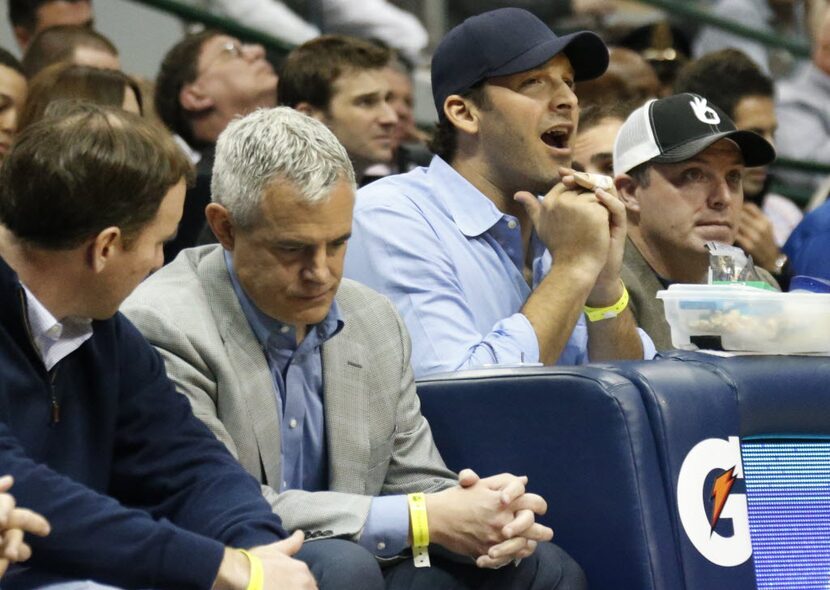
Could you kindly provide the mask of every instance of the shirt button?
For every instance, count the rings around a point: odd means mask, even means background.
[[[287,489],[288,488],[287,481],[283,481],[283,489]]]
[[[286,325],[284,325],[279,329],[280,333],[285,334],[289,332],[290,330],[290,326]]]
[[[377,544],[377,549],[382,551],[383,550],[386,548],[386,544],[382,541]]]
[[[510,230],[511,228],[511,230],[516,228],[518,224],[516,220],[511,219],[511,220],[508,221],[507,225]]]
[[[298,422],[295,418],[291,418],[289,422],[289,426],[293,429],[297,427],[298,423]]]

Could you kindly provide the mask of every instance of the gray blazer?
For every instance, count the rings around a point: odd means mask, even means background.
[[[264,495],[282,519],[287,530],[303,529],[310,538],[357,537],[364,526],[372,496],[437,491],[456,484],[456,476],[446,468],[434,444],[428,422],[422,417],[410,364],[410,340],[402,322],[390,301],[364,286],[344,278],[335,297],[344,319],[344,328],[322,346],[325,419],[329,467],[329,492],[307,492],[293,489],[279,494],[281,441],[275,389],[265,355],[240,306],[229,278],[221,246],[213,245],[184,250],[175,260],[150,277],[125,301],[122,310],[164,357],[167,372],[179,391],[188,397],[195,413],[228,448],[248,472],[261,482]]]

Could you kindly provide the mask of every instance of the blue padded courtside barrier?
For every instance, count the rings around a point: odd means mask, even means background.
[[[830,361],[827,357],[783,356],[720,358],[702,354],[677,352],[672,355],[674,359],[717,373],[729,384],[739,405],[740,433],[750,532],[757,586],[758,590],[827,590],[830,579]]]
[[[684,582],[687,589],[708,588],[755,589],[755,580],[745,501],[741,507],[734,497],[723,510],[713,528],[713,493],[717,478],[723,471],[740,465],[740,415],[738,399],[734,389],[721,372],[696,363],[677,360],[658,360],[645,362],[619,364],[617,370],[632,381],[640,390],[654,434],[673,530],[672,543],[680,553]],[[742,476],[738,472],[726,497],[744,493]],[[742,510],[733,520],[732,510]],[[743,529],[732,530],[736,523]],[[720,484],[724,491],[729,482]]]
[[[473,468],[482,476],[508,471],[529,476],[529,489],[547,498],[550,512],[541,520],[555,529],[555,541],[566,550],[585,568],[591,588],[654,590],[683,588],[679,559],[672,537],[672,528],[654,440],[639,390],[626,378],[605,369],[585,368],[513,369],[468,372],[418,381],[423,413],[431,425],[438,449],[451,469]]]
[[[788,573],[800,561],[819,566],[818,578],[830,579],[830,547],[819,556],[812,540],[807,550],[769,559],[769,553],[786,549],[765,546],[764,562],[753,556],[753,545],[769,527],[790,525],[756,520],[750,528],[747,516],[747,489],[740,455],[747,445],[765,439],[824,438],[830,450],[830,358],[753,356],[724,358],[696,353],[676,352],[661,360],[578,367],[497,369],[436,376],[419,381],[418,391],[440,452],[451,469],[473,467],[481,476],[506,471],[530,476],[529,489],[546,497],[551,509],[541,520],[555,529],[555,540],[583,566],[593,590],[692,590],[715,588],[742,590],[807,587],[807,577]],[[820,519],[818,533],[830,539],[830,512],[817,513],[805,521]],[[830,486],[810,471],[818,496],[830,497]],[[830,477],[824,456],[814,460],[818,475]],[[766,538],[776,540],[781,534],[774,529]],[[783,581],[785,574],[800,582]]]

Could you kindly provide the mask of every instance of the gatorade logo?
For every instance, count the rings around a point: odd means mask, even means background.
[[[689,103],[697,119],[704,123],[712,125],[716,125],[720,124],[721,120],[717,112],[708,105],[706,99],[700,97],[696,97]]]
[[[678,510],[684,531],[696,549],[709,561],[722,567],[734,567],[745,563],[752,555],[746,499],[745,494],[732,493],[732,485],[735,479],[743,479],[739,437],[731,436],[727,440],[715,438],[703,440],[692,448],[682,464],[678,478],[677,491]],[[734,533],[727,538],[714,530],[718,521],[730,519]],[[707,477],[715,470],[722,471],[711,485],[706,486]]]

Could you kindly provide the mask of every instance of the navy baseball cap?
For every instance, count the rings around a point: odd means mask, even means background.
[[[741,151],[745,167],[755,167],[767,165],[775,159],[775,148],[760,135],[747,130],[738,130],[730,117],[716,105],[699,95],[691,93],[683,93],[659,99],[652,99],[631,113],[618,132],[613,152],[614,176],[624,174],[645,162],[675,163],[687,160],[724,138],[734,141]]]
[[[607,70],[609,59],[608,50],[601,38],[593,32],[583,31],[558,37],[541,19],[524,9],[511,7],[494,10],[470,17],[448,32],[434,52],[431,68],[433,97],[440,118],[444,119],[443,104],[449,95],[462,93],[487,78],[518,73],[538,67],[560,53],[564,53],[570,61],[575,73],[575,81],[582,81],[598,77]]]

